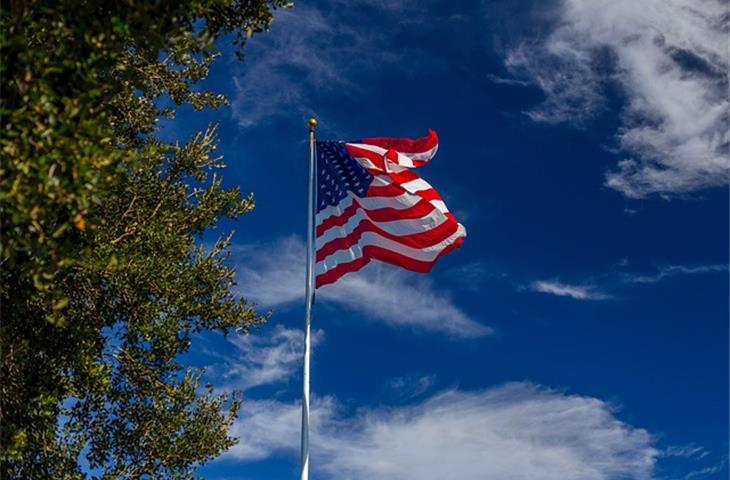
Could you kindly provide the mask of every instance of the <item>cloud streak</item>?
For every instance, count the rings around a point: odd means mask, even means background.
[[[728,271],[728,266],[724,264],[709,264],[707,265],[669,265],[663,266],[657,269],[656,273],[650,274],[625,274],[623,280],[627,283],[632,283],[647,284],[656,283],[676,276],[720,273]]]
[[[700,264],[698,265],[667,265],[659,267],[653,273],[644,273],[620,271],[611,272],[598,277],[592,277],[582,282],[572,283],[567,283],[556,280],[538,280],[520,288],[526,290],[584,301],[593,301],[613,299],[617,297],[613,292],[633,286],[645,284],[655,284],[678,276],[711,274],[727,272],[729,266],[722,264]]]
[[[567,0],[560,3],[556,25],[546,38],[523,43],[509,52],[505,64],[513,74],[530,80],[545,92],[545,103],[527,113],[533,120],[547,123],[570,122],[580,124],[607,107],[606,92],[609,85],[618,85],[625,99],[621,126],[616,135],[618,146],[627,156],[618,163],[618,168],[606,174],[606,185],[631,198],[639,198],[654,194],[674,195],[726,184],[728,179],[728,118],[727,47],[728,19],[726,2],[715,0]]]
[[[491,329],[475,320],[454,304],[445,291],[437,289],[428,278],[389,266],[373,263],[356,274],[344,277],[335,284],[317,290],[317,300],[323,302],[337,305],[359,313],[370,319],[398,327],[407,327],[445,334],[454,337],[473,338],[491,334]],[[296,236],[278,240],[265,249],[255,249],[255,254],[247,255],[252,249],[243,249],[237,269],[241,294],[264,307],[280,307],[304,299],[304,272],[305,246]]]
[[[431,389],[434,385],[436,380],[436,375],[406,375],[408,376],[395,377],[388,382],[388,386],[391,391],[396,394],[398,398],[414,398],[419,396]]]
[[[530,289],[536,292],[565,297],[569,297],[576,300],[604,300],[612,297],[598,290],[597,287],[590,285],[574,285],[553,281],[542,280],[533,282],[530,286]]]

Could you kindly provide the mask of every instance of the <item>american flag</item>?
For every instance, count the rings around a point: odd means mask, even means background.
[[[432,129],[427,136],[416,140],[391,138],[368,138],[356,143],[317,141],[317,201],[315,225],[316,247],[314,273],[317,288],[334,282],[347,273],[357,271],[374,259],[419,272],[429,272],[439,257],[460,245],[467,233],[448,210],[438,193],[412,169],[428,163],[436,153],[438,146],[438,137]]]

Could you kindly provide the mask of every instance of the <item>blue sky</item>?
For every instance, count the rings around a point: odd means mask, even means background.
[[[186,360],[208,368],[208,376],[220,389],[243,388],[247,398],[233,431],[242,442],[201,472],[208,478],[281,479],[297,477],[306,208],[307,116],[319,117],[319,139],[355,140],[372,136],[418,137],[432,127],[441,137],[438,155],[418,172],[436,188],[469,233],[463,247],[443,258],[429,276],[375,263],[319,291],[314,320],[312,478],[475,479],[720,479],[728,476],[728,262],[727,117],[726,2],[711,0],[575,0],[539,2],[475,1],[320,0],[276,13],[272,30],[248,42],[245,62],[237,62],[228,42],[207,83],[233,100],[230,108],[196,114],[184,109],[163,134],[184,137],[211,121],[219,121],[226,183],[255,193],[258,207],[252,214],[207,234],[205,242],[235,228],[232,261],[237,268],[240,293],[273,313],[269,323],[249,337],[200,336]]]

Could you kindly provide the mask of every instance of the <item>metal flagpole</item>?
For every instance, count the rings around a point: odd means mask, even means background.
[[[310,378],[311,332],[312,309],[314,301],[314,275],[313,268],[314,246],[314,213],[315,173],[315,129],[317,125],[317,119],[312,117],[308,121],[309,129],[310,153],[307,216],[307,253],[305,299],[305,330],[303,376],[302,417],[301,433],[300,474],[300,480],[309,480],[309,420]]]

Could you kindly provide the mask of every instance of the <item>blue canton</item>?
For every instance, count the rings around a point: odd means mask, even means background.
[[[317,213],[329,206],[335,206],[351,192],[356,195],[362,197],[366,196],[369,186],[374,177],[348,153],[343,142],[321,141],[317,143]]]

